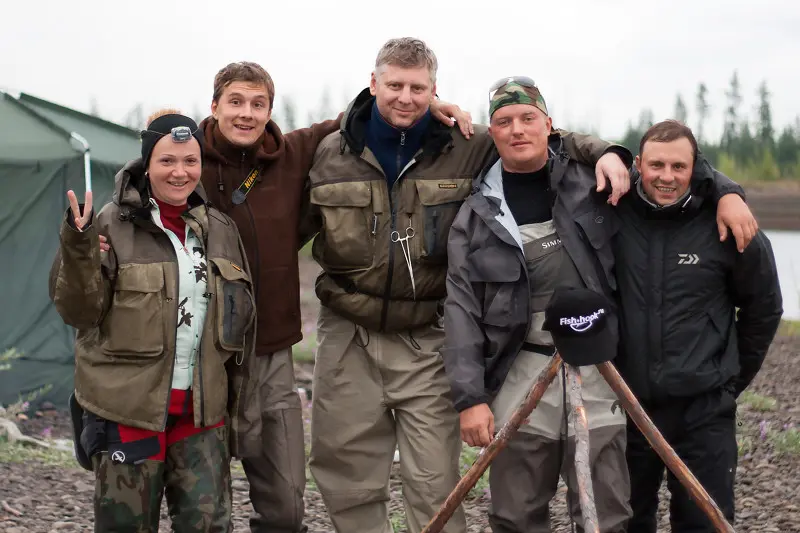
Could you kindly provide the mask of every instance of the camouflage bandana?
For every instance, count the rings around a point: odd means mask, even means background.
[[[495,111],[500,108],[508,105],[519,104],[525,104],[532,105],[540,110],[546,115],[548,115],[546,104],[537,87],[526,87],[516,82],[512,81],[497,89],[491,97],[490,101],[489,116],[491,118]]]

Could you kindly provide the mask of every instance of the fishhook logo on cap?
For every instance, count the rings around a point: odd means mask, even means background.
[[[606,313],[604,307],[589,315],[576,317],[562,318],[559,320],[560,325],[569,325],[572,330],[576,332],[584,332],[590,329],[595,321],[602,315]]]

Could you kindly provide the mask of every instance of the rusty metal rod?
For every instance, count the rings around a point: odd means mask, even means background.
[[[495,457],[507,444],[510,439],[533,410],[555,377],[562,363],[561,356],[557,352],[552,358],[549,364],[540,374],[535,383],[521,404],[515,410],[510,418],[479,456],[455,487],[437,512],[421,533],[439,533],[469,492],[473,488]]]
[[[575,433],[575,450],[574,463],[581,511],[585,533],[599,533],[599,525],[593,490],[590,459],[590,439],[587,415],[582,399],[582,382],[579,368],[565,364],[567,376],[569,400],[571,405],[572,422]]]
[[[715,502],[663,437],[639,403],[632,392],[614,366],[609,361],[597,365],[598,370],[616,394],[627,413],[665,464],[687,490],[692,498],[708,517],[718,532],[723,533],[735,533],[734,529],[728,522]]]

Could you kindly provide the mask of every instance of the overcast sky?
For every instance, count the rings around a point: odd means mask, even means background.
[[[281,95],[291,95],[300,109],[299,123],[319,108],[323,92],[327,89],[335,112],[367,84],[377,51],[388,38],[408,35],[425,39],[440,59],[438,94],[472,112],[476,120],[486,105],[487,87],[499,77],[523,73],[537,80],[556,124],[584,131],[592,128],[608,139],[622,135],[628,121],[636,121],[642,108],[652,107],[656,121],[672,115],[677,91],[688,101],[690,126],[696,126],[694,103],[699,81],[707,84],[713,111],[706,130],[710,136],[720,134],[727,85],[735,68],[739,72],[744,98],[742,110],[755,118],[757,84],[766,79],[772,93],[773,117],[778,130],[800,114],[800,3],[796,0],[674,0],[598,0],[474,2],[467,1],[272,1],[268,0],[188,1],[167,0],[115,1],[10,0],[4,3],[0,23],[0,90],[28,93],[87,112],[94,97],[102,117],[119,122],[139,102],[146,114],[158,107],[175,106],[190,114],[208,112],[215,72],[230,61],[245,60],[260,62],[276,82],[276,113],[280,119]]]

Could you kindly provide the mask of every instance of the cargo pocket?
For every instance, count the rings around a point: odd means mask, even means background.
[[[372,212],[370,208],[372,193],[370,183],[358,181],[349,182],[329,183],[315,186],[310,192],[310,202],[319,207],[323,222],[324,232],[319,234],[315,240],[315,254],[319,250],[325,266],[337,271],[345,271],[370,267],[373,262],[374,244]]]
[[[423,229],[422,236],[422,250],[419,258],[424,262],[441,264],[446,263],[447,258],[446,254],[448,237],[450,228],[459,209],[464,200],[469,194],[472,182],[471,178],[459,178],[457,179],[419,179],[415,182],[422,210],[421,217]]]
[[[222,350],[232,352],[239,352],[244,349],[246,336],[253,323],[255,306],[250,279],[241,267],[228,260],[215,258],[210,260],[216,268],[214,312],[215,316],[214,337],[217,347]]]
[[[165,330],[164,323],[164,274],[161,263],[152,264],[120,264],[114,286],[113,300],[106,318],[101,327],[104,339],[102,345],[102,352],[119,357],[154,357],[162,354],[164,347]]]
[[[576,218],[579,230],[592,249],[592,260],[603,276],[612,291],[617,289],[614,265],[613,238],[618,229],[618,221],[615,214],[611,212],[609,206],[600,206]]]

